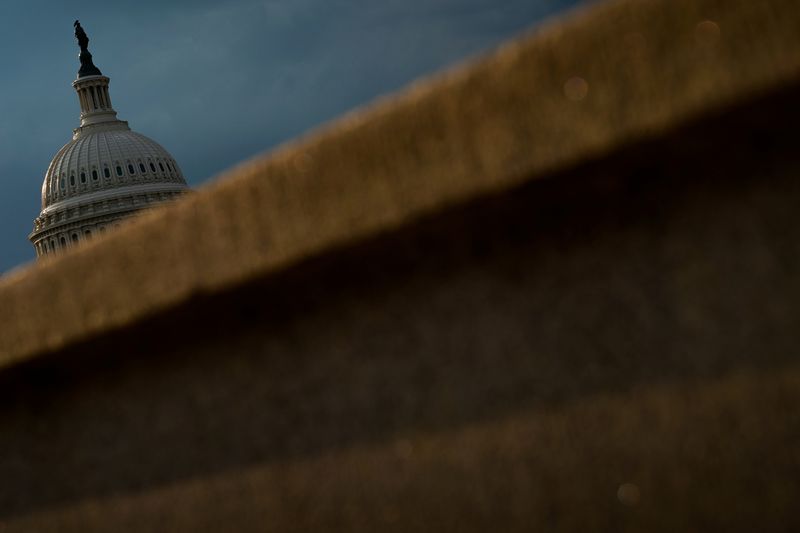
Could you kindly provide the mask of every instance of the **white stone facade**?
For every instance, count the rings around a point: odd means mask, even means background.
[[[73,139],[58,151],[47,170],[42,189],[42,211],[34,221],[34,228],[29,237],[35,248],[38,257],[59,252],[118,224],[122,220],[145,208],[175,199],[189,190],[181,170],[170,154],[156,142],[129,129],[127,122],[116,119],[108,90],[109,78],[101,75],[78,77],[73,86],[78,94],[81,110],[81,124],[73,133]]]

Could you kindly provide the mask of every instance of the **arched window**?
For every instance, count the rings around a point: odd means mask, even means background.
[[[149,165],[150,167],[152,172],[156,172],[156,169],[154,164],[150,160]]]
[[[73,233],[72,236],[72,241],[73,243],[77,243],[78,241],[78,237],[77,233]]]
[[[146,173],[146,169],[143,163],[141,163],[140,161],[139,166],[141,173]]]
[[[70,184],[71,186],[75,186],[75,178],[74,174],[71,174],[70,177]]]
[[[162,163],[160,162],[158,163],[161,170],[163,173],[165,170],[165,169]]]
[[[81,182],[82,183],[86,183],[86,174],[85,172],[81,172],[80,176]]]
[[[92,172],[92,179],[95,181],[99,180],[98,179],[98,173],[96,169],[93,169]]]
[[[117,164],[116,169],[117,176],[122,176],[123,174],[123,170],[121,166]]]
[[[66,248],[67,243],[65,238],[66,237],[62,236],[60,238],[60,243],[62,248]]]
[[[133,165],[129,163],[127,166],[128,166],[129,173],[132,175],[135,174],[135,170]]]
[[[173,170],[173,168],[169,161],[167,162],[167,166],[171,173]]]
[[[63,176],[60,180],[60,187],[63,191],[65,188],[65,179]]]
[[[91,230],[87,229],[84,232],[84,234],[87,239],[91,237]]]
[[[105,178],[110,178],[111,176],[110,171],[108,167],[105,167],[104,170],[104,174]]]

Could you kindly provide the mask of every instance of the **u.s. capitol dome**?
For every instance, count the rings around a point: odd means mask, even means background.
[[[145,208],[177,198],[189,190],[180,168],[174,159],[161,145],[144,135],[131,131],[126,121],[118,120],[111,103],[108,89],[109,81],[92,62],[92,57],[88,50],[88,38],[76,20],[75,31],[81,50],[80,55],[81,67],[73,86],[77,92],[80,104],[80,126],[74,130],[72,140],[59,150],[47,169],[42,188],[42,211],[34,221],[34,229],[29,237],[39,257],[63,250],[118,224],[123,219]]]

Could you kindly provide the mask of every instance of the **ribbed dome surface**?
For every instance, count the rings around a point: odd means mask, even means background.
[[[125,128],[116,130],[86,133],[68,143],[58,151],[47,171],[42,190],[42,210],[62,201],[86,194],[139,184],[154,183],[173,183],[185,186],[185,180],[178,166],[168,152],[159,144],[145,136]]]

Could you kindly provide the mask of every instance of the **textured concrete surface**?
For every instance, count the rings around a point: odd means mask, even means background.
[[[230,178],[74,253],[16,274],[0,286],[0,348],[4,354],[0,385],[0,525],[2,531],[488,531],[792,531],[800,528],[800,440],[798,340],[800,336],[800,184],[795,132],[800,116],[800,37],[794,32],[800,11],[792,2],[664,1],[606,3],[502,49],[496,56],[417,88],[232,172]],[[206,240],[187,240],[198,227]]]
[[[551,410],[531,410],[446,431],[405,434],[380,443],[368,443],[227,472],[200,480],[191,478],[150,491],[93,498],[8,522],[8,531],[71,531],[321,531],[528,531],[539,528],[555,531],[794,531],[799,524],[796,508],[798,463],[795,449],[775,444],[798,441],[800,369],[765,375],[736,375],[691,386],[658,386],[613,396],[600,395]]]

